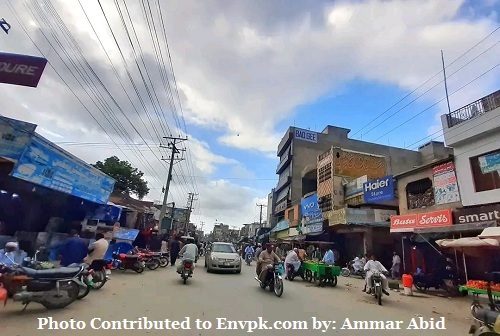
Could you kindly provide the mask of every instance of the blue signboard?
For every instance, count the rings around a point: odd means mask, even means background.
[[[136,229],[119,228],[116,232],[115,230],[113,237],[117,239],[120,239],[134,241],[138,235],[140,231]]]
[[[276,232],[285,230],[289,228],[290,222],[287,220],[283,220],[279,222],[278,222],[276,226],[270,231],[275,232]]]
[[[54,145],[48,141],[37,135],[33,137],[29,146],[25,151],[19,160],[11,175],[14,177],[52,189],[97,203],[102,204],[107,204],[115,182],[112,178],[108,176]]]
[[[110,205],[102,205],[97,208],[94,212],[90,214],[88,219],[95,220],[111,222],[115,222],[119,221],[122,212],[122,208],[118,206]]]
[[[496,171],[500,171],[500,152],[496,152],[496,153],[489,154],[481,157],[479,157],[479,164],[483,174],[491,173],[492,172]]]
[[[323,223],[323,216],[318,204],[317,193],[307,197],[301,200],[301,207],[303,220],[303,224],[308,225],[308,224]]]
[[[371,180],[363,184],[363,191],[365,203],[372,203],[383,202],[393,200],[395,196],[394,189],[394,180],[392,174],[375,180]]]
[[[33,124],[0,116],[0,157],[16,161],[20,158],[23,152],[28,145],[31,138],[37,126]]]

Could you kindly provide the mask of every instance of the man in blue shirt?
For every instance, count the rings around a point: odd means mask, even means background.
[[[72,229],[71,232],[71,237],[65,243],[60,252],[61,258],[60,266],[66,267],[72,264],[81,264],[88,253],[88,246],[84,239],[80,238],[76,230]]]
[[[247,246],[244,252],[245,252],[245,256],[244,256],[246,259],[246,255],[250,254],[253,258],[253,256],[255,252],[252,246],[251,245],[247,245]]]
[[[335,262],[334,257],[334,253],[330,247],[325,254],[322,260],[325,264],[332,265],[334,265]]]

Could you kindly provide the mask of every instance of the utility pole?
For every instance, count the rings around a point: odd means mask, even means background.
[[[173,137],[163,137],[170,141],[167,146],[159,146],[162,148],[167,148],[171,150],[170,158],[161,158],[165,161],[169,160],[169,169],[166,184],[164,191],[164,196],[161,209],[159,218],[160,222],[160,227],[162,222],[165,217],[166,212],[167,208],[167,202],[170,184],[172,177],[172,173],[173,167],[175,163],[185,159],[177,157],[175,156],[180,153],[185,151],[185,149],[178,149],[177,144],[183,141],[187,141],[187,138]]]
[[[201,223],[200,227],[200,231],[203,231],[203,227],[205,223],[206,222],[201,221],[200,223]]]
[[[192,192],[188,194],[188,203],[186,217],[185,230],[185,234],[187,234],[189,225],[191,211],[193,210],[193,202],[196,201],[195,196],[198,196],[198,194],[192,193]]]
[[[256,204],[256,206],[260,208],[259,225],[261,228],[262,226],[263,212],[263,208],[268,206],[261,204]]]

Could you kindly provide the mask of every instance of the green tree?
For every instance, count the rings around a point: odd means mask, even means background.
[[[103,160],[105,162],[99,161],[92,165],[93,166],[116,180],[114,191],[124,194],[130,195],[130,193],[136,194],[141,201],[150,191],[147,185],[147,181],[143,180],[144,173],[135,168],[127,161],[121,161],[116,155]]]

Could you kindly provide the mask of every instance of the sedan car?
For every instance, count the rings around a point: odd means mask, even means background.
[[[205,267],[207,268],[207,272],[218,271],[228,271],[237,273],[241,273],[242,260],[241,259],[234,247],[231,243],[219,242],[214,242],[209,250],[205,256]]]

